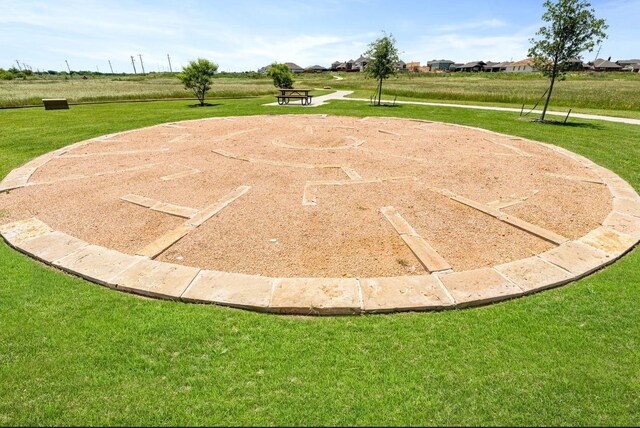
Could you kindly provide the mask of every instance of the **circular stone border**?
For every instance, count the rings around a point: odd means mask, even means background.
[[[520,140],[544,146],[579,163],[600,177],[612,195],[612,209],[601,225],[577,240],[563,242],[550,250],[532,257],[494,266],[459,272],[446,271],[417,276],[369,278],[278,278],[208,270],[156,261],[143,256],[133,256],[91,244],[51,228],[36,218],[0,225],[0,234],[10,246],[48,264],[96,283],[120,290],[152,297],[202,303],[209,303],[266,312],[293,314],[325,315],[450,309],[481,305],[529,294],[577,280],[613,262],[632,249],[640,240],[640,197],[633,187],[617,175],[584,157],[557,146],[517,137]],[[107,135],[80,142],[45,154],[10,172],[0,183],[0,192],[27,186],[33,173],[52,159],[78,147],[136,131],[164,126],[181,127],[172,122]],[[483,129],[454,124],[445,124],[504,137],[517,138]],[[228,119],[224,116],[183,121],[178,123]],[[429,123],[434,121],[391,117],[389,119]]]

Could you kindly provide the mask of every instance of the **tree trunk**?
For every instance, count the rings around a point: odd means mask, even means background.
[[[378,94],[378,106],[382,105],[381,104],[381,100],[382,84],[382,79],[383,81],[382,77],[379,81]]]
[[[556,77],[557,69],[557,55],[554,59],[554,65],[552,74],[551,79],[551,81],[547,96],[543,110],[541,116],[540,121],[544,121],[550,100]]]

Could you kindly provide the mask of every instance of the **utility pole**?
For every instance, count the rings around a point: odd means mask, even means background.
[[[22,70],[19,60],[16,60],[17,66],[18,64],[18,68],[21,72]]]
[[[131,56],[131,60],[134,71],[134,74],[138,74],[137,73],[135,66],[135,61],[134,56]]]
[[[110,60],[108,60],[109,65],[111,72],[111,74],[115,74],[113,72],[113,70]]]
[[[170,55],[168,54],[167,53],[167,57],[169,65],[170,73],[172,73],[172,68],[170,59]]]
[[[70,76],[71,74],[71,72],[70,67],[67,60],[65,58],[65,62],[67,66]]]
[[[142,69],[142,73],[144,76],[145,72],[144,67],[142,59],[142,55],[140,54],[137,55],[139,56]]]

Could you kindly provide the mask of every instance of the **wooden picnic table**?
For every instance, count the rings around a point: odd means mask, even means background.
[[[312,96],[308,94],[313,89],[290,89],[278,88],[280,94],[276,95],[279,105],[289,104],[290,99],[300,99],[302,105],[306,105],[311,104],[312,100]]]

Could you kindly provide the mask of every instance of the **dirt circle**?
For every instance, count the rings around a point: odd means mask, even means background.
[[[612,193],[592,165],[544,144],[474,128],[408,119],[339,117],[323,115],[274,115],[207,119],[166,124],[93,139],[57,152],[30,172],[26,185],[0,197],[6,222],[35,217],[56,230],[95,245],[164,262],[210,270],[271,277],[348,278],[421,276],[436,272],[461,272],[489,268],[539,255],[585,235],[601,226],[612,210]]]

